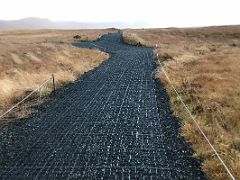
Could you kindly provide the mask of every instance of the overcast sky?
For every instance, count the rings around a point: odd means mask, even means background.
[[[14,19],[18,19],[26,17],[37,17],[48,18],[52,20],[81,21],[79,22],[113,22],[118,21],[131,23],[138,21],[147,23],[152,27],[187,27],[198,26],[217,25],[240,24],[240,0],[1,0],[0,5],[0,19],[5,19],[9,20]]]

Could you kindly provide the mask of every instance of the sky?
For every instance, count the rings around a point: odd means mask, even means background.
[[[1,0],[0,5],[0,20],[10,20],[19,19],[27,17],[34,17],[47,18],[54,21],[68,21],[91,22],[115,22],[117,21],[129,23],[140,22],[145,22],[150,27],[193,27],[215,25],[225,25],[240,24],[240,0]]]

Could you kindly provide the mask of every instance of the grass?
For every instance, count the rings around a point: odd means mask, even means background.
[[[203,130],[207,135],[216,148],[227,165],[236,177],[240,177],[240,83],[240,26],[223,26],[221,27],[191,28],[181,29],[156,29],[134,30],[125,30],[123,34],[125,41],[132,44],[139,41],[144,46],[153,47],[158,44],[157,52],[174,85],[181,94]],[[229,177],[224,169],[191,120],[184,110],[160,69],[159,68],[156,77],[161,79],[170,95],[173,109],[175,114],[184,120],[184,124],[181,131],[182,136],[189,142],[195,151],[194,157],[202,160],[202,167],[204,171],[210,179],[228,179]],[[135,37],[135,39],[126,40],[129,37]]]
[[[69,44],[59,43],[60,42],[72,42],[74,34],[80,34],[83,40],[95,41],[102,35],[110,32],[114,32],[114,29],[108,29],[104,30],[0,30],[0,103],[0,114],[2,114],[6,109],[10,107],[25,95],[33,90],[40,84],[54,74],[56,83],[58,86],[73,81],[82,74],[94,68],[108,58],[108,54],[98,51],[100,50],[80,49]],[[28,114],[27,109],[23,107],[24,111],[17,110],[10,115],[14,120],[14,117],[23,117]],[[41,96],[50,92],[51,85],[47,85],[41,92]]]

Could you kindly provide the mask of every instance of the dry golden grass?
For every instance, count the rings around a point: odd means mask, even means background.
[[[179,29],[165,29],[125,30],[124,35],[127,40],[129,36],[138,38],[129,38],[130,43],[135,44],[140,41],[142,45],[154,47],[158,43],[157,52],[162,60],[169,75],[175,86],[181,94],[202,128],[216,148],[230,169],[236,177],[240,177],[240,82],[240,26],[231,26],[227,27],[218,27]],[[210,148],[200,134],[195,126],[189,118],[167,81],[160,69],[157,76],[164,84],[170,95],[173,108],[176,114],[184,119],[184,125],[182,129],[182,134],[188,142],[190,142],[195,152],[194,156],[202,160],[202,165],[203,169],[210,179],[228,179],[229,177]]]
[[[51,76],[51,74],[55,74],[55,80],[58,85],[73,81],[80,75],[92,69],[108,58],[108,54],[98,51],[100,50],[81,49],[68,44],[56,43],[60,41],[65,42],[69,42],[73,41],[73,37],[75,34],[79,34],[86,39],[93,41],[97,39],[102,35],[106,33],[116,31],[112,29],[107,30],[4,30],[0,31],[0,103],[0,114],[15,103],[24,95],[35,88],[40,84]]]

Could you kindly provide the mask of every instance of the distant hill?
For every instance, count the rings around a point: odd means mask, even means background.
[[[133,23],[113,22],[105,23],[107,22],[101,23],[86,23],[70,21],[52,21],[48,19],[41,18],[29,17],[30,18],[26,18],[17,20],[0,20],[0,29],[93,29],[112,28],[110,27],[119,28],[127,28],[131,27],[132,28],[140,28],[148,26],[144,23],[140,22]]]

